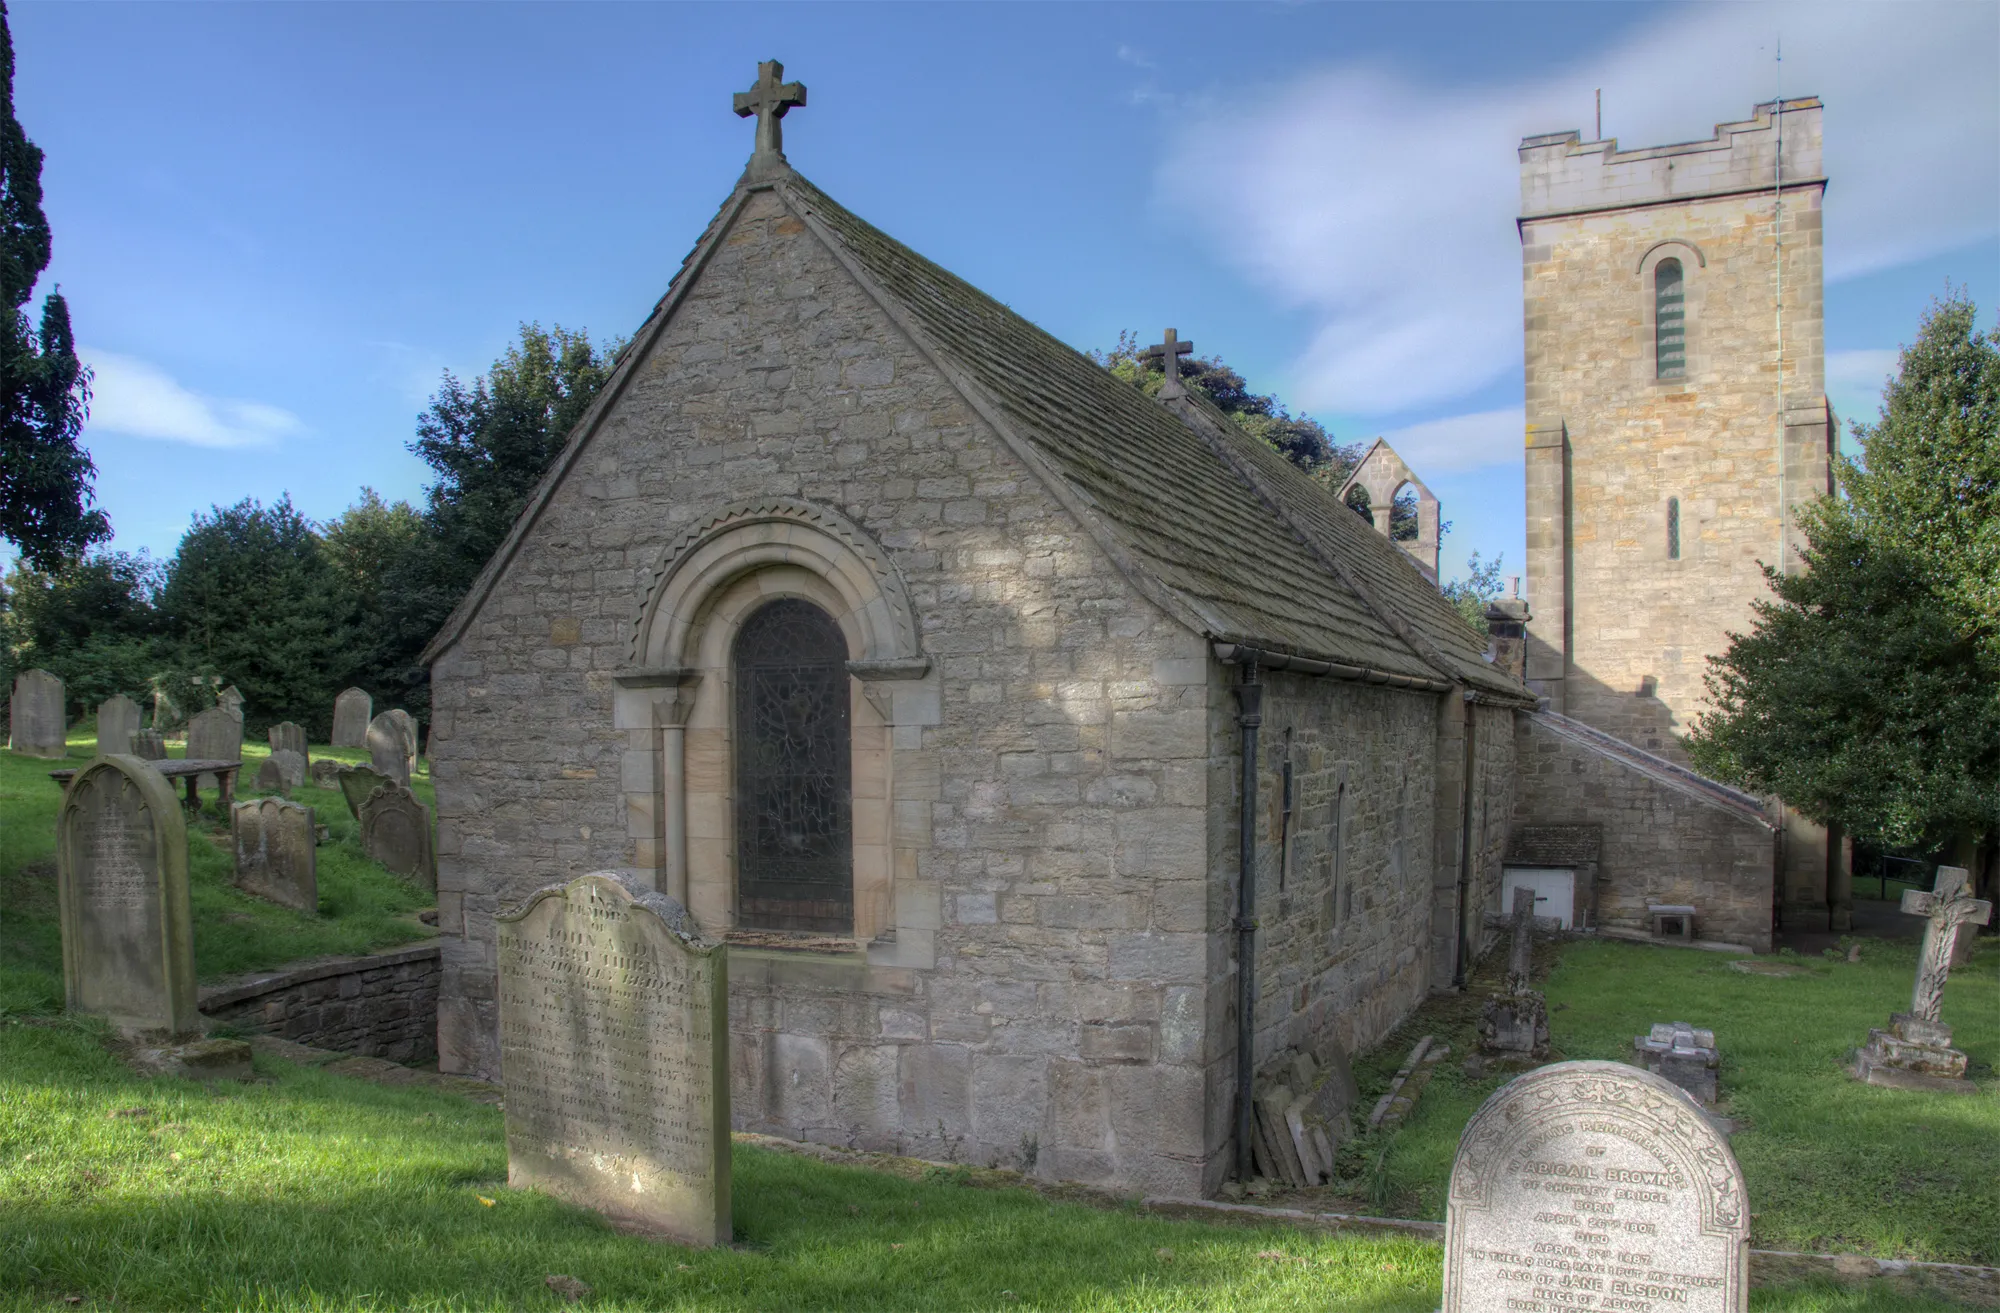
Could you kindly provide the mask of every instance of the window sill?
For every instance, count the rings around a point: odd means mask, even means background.
[[[734,948],[829,956],[858,954],[864,946],[852,936],[844,936],[770,930],[735,929],[725,932],[722,941]]]

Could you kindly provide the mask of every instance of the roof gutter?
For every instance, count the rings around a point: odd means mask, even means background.
[[[1224,663],[1317,676],[1323,676],[1389,687],[1408,689],[1431,693],[1449,693],[1456,685],[1446,681],[1385,672],[1369,668],[1273,652],[1240,644],[1218,642],[1211,646],[1216,659]]]

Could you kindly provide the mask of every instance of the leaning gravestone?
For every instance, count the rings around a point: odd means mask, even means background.
[[[365,855],[395,873],[409,877],[425,889],[434,892],[436,885],[429,811],[407,788],[392,782],[376,788],[359,807],[362,847]]]
[[[377,788],[396,783],[393,779],[365,766],[340,769],[337,781],[352,815],[359,820],[362,805]]]
[[[306,730],[294,722],[284,721],[272,726],[266,731],[269,748],[274,752],[282,750],[294,752],[303,758],[309,757]]]
[[[168,758],[168,754],[163,733],[155,729],[142,729],[133,734],[132,754],[148,761],[164,760]]]
[[[404,711],[392,710],[376,716],[368,725],[366,743],[374,769],[405,786],[409,784],[416,754],[414,722]]]
[[[59,900],[67,1007],[101,1016],[127,1031],[184,1035],[198,1030],[185,823],[170,784],[136,756],[101,756],[79,770],[65,792],[57,823]]]
[[[339,777],[348,768],[345,763],[329,758],[320,758],[310,762],[307,770],[314,788],[335,789],[339,787]]]
[[[372,715],[372,700],[369,694],[357,688],[349,688],[336,697],[330,742],[333,747],[357,748],[366,746],[366,734]]]
[[[21,672],[14,682],[10,704],[10,748],[19,754],[51,759],[66,757],[66,696],[63,681],[52,673],[37,668]]]
[[[242,753],[242,720],[221,706],[200,712],[189,720],[186,739],[186,758],[190,760],[215,761],[240,761]],[[197,781],[198,789],[210,789],[218,786],[214,774],[202,774]]]
[[[247,892],[308,914],[317,912],[316,855],[316,822],[313,808],[273,798],[234,803],[231,820],[235,852],[236,884]]]
[[[1740,1313],[1747,1309],[1748,1214],[1742,1174],[1726,1142],[1685,1092],[1656,1075],[1617,1062],[1575,1061],[1543,1067],[1518,1077],[1491,1096],[1466,1127],[1453,1165],[1447,1207],[1443,1313],[1559,1313],[1570,1309]]]
[[[497,915],[500,1018],[509,1186],[540,1189],[624,1222],[696,1245],[727,1244],[731,1239],[731,1168],[726,954],[704,938],[678,902],[636,887],[614,872],[599,872],[537,890],[523,906]]]
[[[133,741],[140,728],[142,710],[137,702],[121,694],[113,697],[100,704],[97,716],[97,742],[96,755],[129,754],[133,753]]]

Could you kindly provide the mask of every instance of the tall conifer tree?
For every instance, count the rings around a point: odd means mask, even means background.
[[[4,0],[0,0],[0,294],[6,298],[0,309],[0,538],[12,543],[35,568],[49,572],[111,534],[108,516],[93,506],[95,465],[78,444],[89,401],[88,375],[76,355],[67,306],[58,290],[44,299],[38,330],[24,310],[51,255],[51,232],[42,207],[42,151],[28,139],[15,114],[13,98],[14,57]]]

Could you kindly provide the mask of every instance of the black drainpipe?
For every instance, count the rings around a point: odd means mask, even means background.
[[[1239,1031],[1237,1046],[1236,1146],[1238,1179],[1247,1182],[1254,1176],[1253,1155],[1254,1115],[1253,1102],[1255,1011],[1255,966],[1256,898],[1258,747],[1262,687],[1257,681],[1258,666],[1253,654],[1241,663],[1242,680],[1234,689],[1240,708],[1242,775],[1239,863],[1239,902],[1235,924],[1238,934]]]
[[[1473,704],[1468,695],[1461,695],[1464,717],[1463,734],[1464,738],[1461,828],[1457,915],[1458,925],[1454,986],[1463,988],[1466,983],[1471,949],[1469,920],[1474,874],[1473,793],[1476,775],[1476,721]]]

